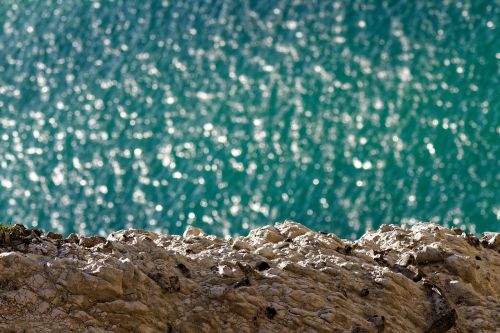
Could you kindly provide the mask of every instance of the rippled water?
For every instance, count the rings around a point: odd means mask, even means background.
[[[499,177],[499,1],[491,1],[231,1],[61,1],[1,1],[0,7],[0,222],[21,223],[61,232],[105,233],[112,229],[133,227],[179,233],[190,223],[220,235],[245,234],[248,228],[290,218],[314,228],[352,237],[383,223],[411,223],[416,220],[430,220],[475,231],[500,230]]]

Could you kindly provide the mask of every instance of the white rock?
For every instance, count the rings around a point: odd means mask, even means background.
[[[202,229],[191,226],[188,226],[184,232],[183,235],[183,237],[193,237],[202,236],[206,235]]]

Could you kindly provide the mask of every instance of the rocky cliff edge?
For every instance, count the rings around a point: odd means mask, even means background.
[[[336,235],[311,231],[299,223],[287,222],[252,230],[247,237],[237,237],[227,240],[204,234],[200,229],[189,227],[183,236],[167,235],[138,230],[121,231],[110,234],[107,238],[72,235],[66,238],[54,233],[43,234],[38,230],[30,230],[20,225],[0,229],[0,332],[378,332],[500,332],[500,234],[487,232],[481,239],[457,229],[449,229],[427,223],[418,223],[409,228],[385,225],[353,242],[340,239]]]

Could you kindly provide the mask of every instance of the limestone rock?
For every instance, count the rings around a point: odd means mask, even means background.
[[[386,225],[354,242],[345,241],[332,234],[314,232],[295,222],[288,222],[252,230],[248,236],[225,240],[206,235],[201,229],[189,227],[183,236],[165,235],[139,230],[118,231],[105,238],[73,235],[65,239],[53,233],[46,234],[17,225],[2,232],[0,239],[0,332],[309,332],[498,332],[500,313],[500,274],[499,233],[487,233],[480,240],[473,235],[427,223],[418,223],[410,228]]]
[[[188,226],[183,234],[183,237],[187,238],[188,237],[194,237],[201,236],[205,235],[205,234],[202,229],[191,226]]]

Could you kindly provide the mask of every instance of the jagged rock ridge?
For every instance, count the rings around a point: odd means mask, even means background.
[[[255,229],[246,237],[238,237],[228,240],[206,235],[199,229],[189,227],[183,236],[165,235],[136,230],[114,232],[106,238],[71,235],[68,239],[53,233],[44,234],[37,230],[29,230],[20,225],[0,230],[0,332],[342,332],[497,332],[500,315],[500,237],[498,233],[488,233],[479,239],[458,229],[451,230],[433,224],[419,223],[409,228],[387,225],[368,233],[356,242],[345,241],[332,234],[314,232],[297,223],[287,222]]]

